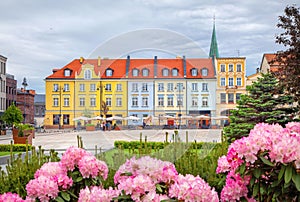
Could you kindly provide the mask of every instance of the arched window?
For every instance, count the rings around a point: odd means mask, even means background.
[[[173,68],[172,71],[172,76],[178,76],[178,69],[177,68]]]
[[[202,76],[208,76],[208,69],[207,68],[203,68],[201,71]]]
[[[165,76],[169,76],[169,70],[166,68],[165,67],[162,71],[162,75]]]
[[[106,76],[109,77],[113,75],[113,70],[109,68],[109,69],[106,70]]]
[[[84,79],[91,79],[91,70],[87,69],[84,71]]]
[[[197,76],[198,74],[198,72],[196,68],[192,68],[191,71],[191,75],[193,76]]]
[[[145,68],[142,70],[142,75],[145,76],[149,76],[149,69]]]
[[[138,69],[137,69],[133,69],[132,72],[132,76],[136,77],[137,75],[138,77],[139,71]]]

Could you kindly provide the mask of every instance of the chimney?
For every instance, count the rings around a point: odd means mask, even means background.
[[[186,59],[184,55],[182,59],[183,59],[183,67],[184,73],[184,77],[186,77]]]
[[[56,69],[52,69],[52,72],[55,73],[60,69],[54,68]]]
[[[127,56],[126,65],[126,78],[128,78],[129,71],[130,65],[130,55]]]
[[[100,66],[101,64],[101,58],[102,57],[98,56],[98,61],[97,65]]]
[[[80,63],[82,64],[84,60],[84,58],[82,57],[80,57]]]
[[[157,75],[157,62],[158,64],[157,60],[157,56],[154,56],[154,76],[156,79]]]

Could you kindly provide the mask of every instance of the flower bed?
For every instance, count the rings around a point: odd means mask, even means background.
[[[246,199],[250,201],[292,201],[299,200],[300,188],[300,123],[287,123],[286,129],[277,124],[271,125],[262,123],[255,126],[248,136],[235,141],[229,146],[227,155],[219,158],[217,172],[227,174],[226,180],[226,184],[221,193],[221,201],[238,201]]]
[[[188,175],[184,176],[177,173],[174,164],[156,159],[146,156],[139,159],[132,158],[122,165],[116,173],[114,179],[116,186],[115,188],[110,187],[107,189],[103,189],[102,182],[107,178],[108,172],[108,168],[104,162],[96,159],[93,155],[80,148],[70,147],[63,155],[60,162],[53,162],[45,163],[35,174],[33,179],[26,186],[27,195],[26,201],[77,201],[83,202],[94,201],[152,201],[159,201],[169,199],[191,201],[210,201],[215,202],[219,201],[217,192],[198,176]],[[7,193],[0,196],[8,201],[24,201],[16,194]]]

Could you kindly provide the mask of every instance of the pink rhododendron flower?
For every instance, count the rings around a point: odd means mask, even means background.
[[[72,146],[73,147],[69,147],[63,155],[61,159],[61,164],[68,170],[74,170],[75,166],[79,164],[78,163],[81,159],[83,157],[87,155],[92,155],[83,149],[81,148],[79,148]]]
[[[24,202],[26,201],[22,199],[18,194],[9,192],[8,193],[0,194],[0,202]]]
[[[54,199],[58,196],[59,190],[57,183],[53,180],[52,180],[48,177],[43,176],[39,176],[38,178],[28,181],[30,182],[26,185],[26,189],[28,197],[33,199],[37,198],[41,201],[49,201],[50,199]]]
[[[108,202],[113,201],[111,200],[116,197],[120,194],[120,190],[116,190],[110,187],[109,189],[104,189],[100,187],[99,187],[94,186],[90,188],[86,187],[86,188],[81,190],[79,195],[78,202]]]
[[[208,185],[203,179],[198,176],[195,177],[195,176],[188,174],[184,176],[180,174],[179,175],[175,184],[172,184],[169,190],[169,196],[173,198],[174,197],[179,200],[183,200],[187,202],[196,202],[194,201],[204,202],[208,201],[213,202],[218,202],[219,200],[217,192]]]
[[[142,201],[142,197],[144,197],[151,198],[151,201],[155,196],[155,192],[156,188],[154,183],[152,179],[148,176],[144,175],[139,175],[134,177],[132,176],[131,176],[124,180],[121,180],[118,185],[118,189],[120,190],[124,190],[126,195],[130,195],[133,200],[136,201]],[[147,197],[147,196],[144,195],[150,195]],[[153,196],[151,197],[149,197],[149,196]]]
[[[152,179],[154,183],[164,182],[166,183],[172,181],[170,180],[175,180],[178,174],[175,167],[172,163],[165,161],[160,161],[162,160],[152,158],[148,156],[146,156],[139,159],[135,159],[135,157],[131,158],[131,159],[126,161],[119,169],[116,173],[114,177],[115,184],[118,184],[122,179],[126,179],[128,176],[122,175],[125,173],[131,173],[133,177],[134,176],[141,175],[147,175]]]
[[[78,164],[79,170],[84,178],[88,178],[90,177],[94,178],[99,175],[103,177],[103,179],[106,179],[108,174],[108,168],[105,162],[99,160],[94,156],[89,155],[85,155],[79,160]]]
[[[228,161],[227,162],[227,157],[224,155],[222,156],[218,159],[218,166],[216,172],[219,173],[228,172],[230,168],[230,165]]]
[[[248,185],[250,181],[250,177],[246,177],[244,180],[238,173],[231,172],[227,175],[226,180],[226,184],[221,193],[221,201],[238,201],[243,197],[247,197],[248,191],[247,185]]]

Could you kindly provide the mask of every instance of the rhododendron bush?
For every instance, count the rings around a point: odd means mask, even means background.
[[[277,124],[271,125],[263,123],[257,124],[247,137],[237,140],[229,146],[227,156],[223,156],[219,158],[218,163],[217,173],[227,173],[226,183],[221,193],[221,201],[241,201],[245,200],[252,201],[300,201],[300,123],[292,122],[287,124],[285,128]]]
[[[6,193],[0,196],[0,201],[29,201],[69,201],[90,202],[131,201],[143,201],[147,202],[152,201],[185,201],[189,202],[200,201],[207,202],[205,201],[215,202],[219,201],[217,192],[198,176],[189,175],[183,176],[176,171],[174,164],[156,159],[147,156],[137,159],[133,158],[126,161],[119,169],[114,176],[115,188],[110,187],[107,189],[103,189],[102,182],[107,178],[108,172],[108,168],[105,162],[99,160],[94,156],[83,149],[74,147],[70,147],[63,155],[60,162],[52,162],[46,163],[39,169],[36,172],[33,179],[26,185],[27,196],[25,200],[13,193]]]

